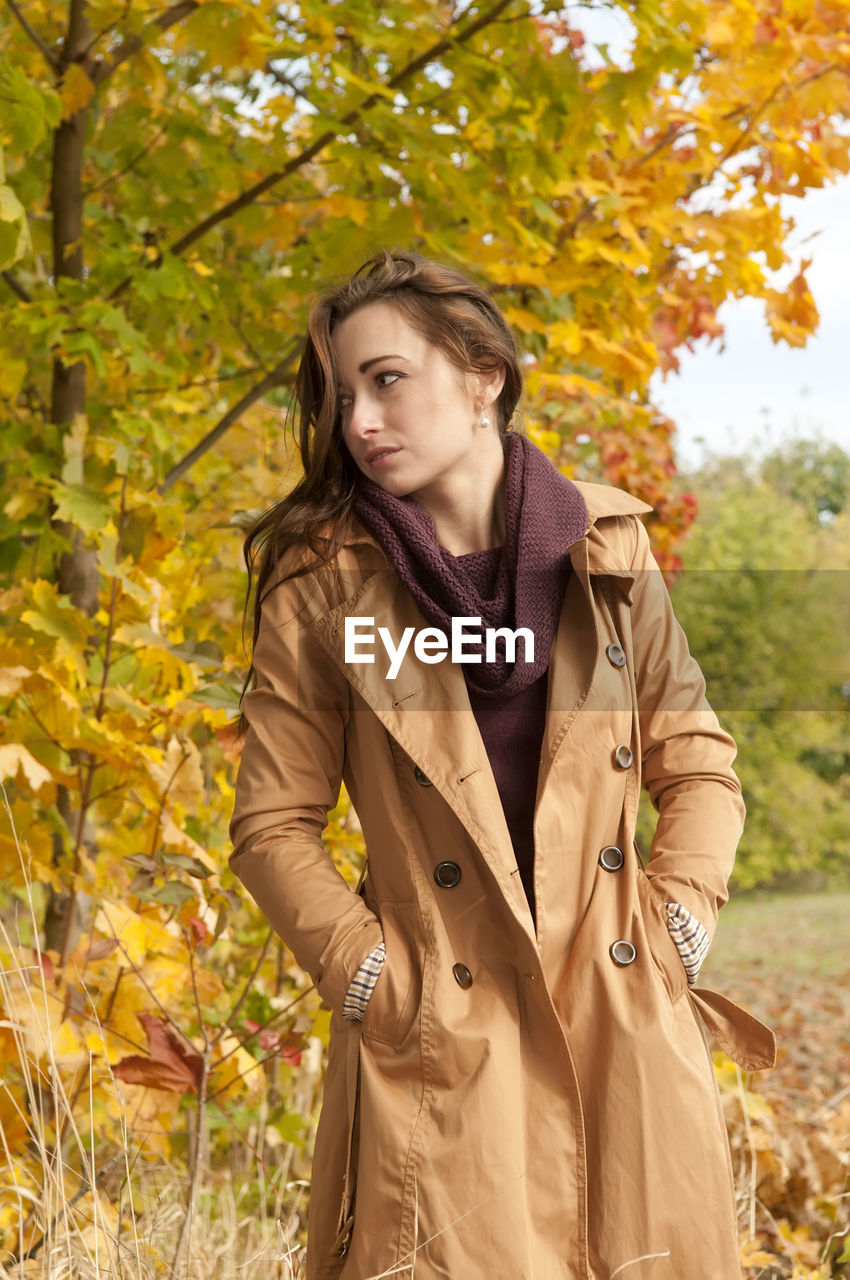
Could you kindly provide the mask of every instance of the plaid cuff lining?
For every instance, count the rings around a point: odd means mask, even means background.
[[[348,1020],[362,1021],[371,995],[382,969],[386,954],[384,942],[381,942],[366,958],[352,979],[343,1003],[343,1017]]]
[[[709,936],[703,925],[684,907],[675,903],[665,903],[668,919],[668,929],[678,950],[687,975],[689,986],[695,983],[710,946]]]

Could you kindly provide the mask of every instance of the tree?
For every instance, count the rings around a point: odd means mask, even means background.
[[[846,636],[850,602],[850,513],[842,478],[850,474],[850,456],[837,447],[799,440],[747,466],[740,458],[712,460],[692,479],[700,500],[700,517],[683,548],[684,569],[674,589],[675,607],[707,680],[709,699],[739,745],[738,765],[748,811],[735,879],[741,887],[788,882],[805,874],[843,871],[848,863],[847,813],[850,806],[850,651]],[[833,519],[821,522],[818,513],[837,508]]]

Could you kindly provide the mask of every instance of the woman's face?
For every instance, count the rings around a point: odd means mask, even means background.
[[[338,325],[332,338],[338,364],[341,421],[344,442],[360,471],[395,497],[450,490],[452,481],[465,475],[473,481],[482,443],[496,431],[495,401],[504,379],[502,372],[490,375],[465,374],[448,361],[441,351],[410,326],[399,310],[380,301],[363,306]],[[479,426],[482,409],[494,424],[488,429]]]

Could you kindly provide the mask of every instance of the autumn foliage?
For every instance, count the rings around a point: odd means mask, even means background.
[[[0,1101],[6,1182],[15,1192],[0,1213],[2,1258],[46,1257],[58,1219],[38,1200],[46,1160],[61,1168],[60,1190],[119,1223],[113,1184],[97,1172],[110,1145],[190,1170],[185,1199],[194,1206],[210,1141],[256,1157],[256,1107],[281,1138],[286,1173],[307,1177],[325,1018],[307,980],[232,885],[226,836],[239,744],[231,728],[243,676],[241,534],[247,520],[292,485],[297,462],[283,432],[307,309],[316,289],[384,246],[409,246],[462,267],[491,290],[528,354],[525,427],[569,475],[623,485],[655,506],[651,530],[661,565],[675,571],[696,501],[677,484],[672,424],[653,406],[647,386],[656,369],[675,374],[681,350],[724,338],[720,307],[728,297],[760,297],[774,340],[801,346],[818,323],[803,259],[787,292],[776,291],[765,272],[788,264],[782,195],[802,195],[850,169],[850,140],[842,127],[850,54],[847,0],[645,0],[613,6],[632,40],[617,58],[582,33],[582,7],[509,0],[459,7],[436,0],[392,0],[387,4],[221,0],[6,0],[0,12],[0,699],[0,766],[9,802],[0,830],[5,973],[0,1048],[10,1070]],[[355,878],[363,848],[344,796],[326,834],[342,874]],[[190,1244],[183,1232],[169,1261],[175,1268]],[[87,1137],[71,1140],[83,1114]]]

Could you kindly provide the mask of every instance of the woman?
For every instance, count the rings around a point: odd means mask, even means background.
[[[304,480],[253,530],[245,556],[260,555],[252,687],[243,700],[248,729],[237,789],[231,864],[332,1010],[331,1039],[308,1222],[308,1276],[360,1280],[385,1274],[458,1280],[725,1280],[740,1275],[731,1164],[704,1029],[750,1068],[772,1063],[771,1033],[723,998],[691,986],[723,901],[744,814],[731,741],[711,711],[639,518],[648,505],[613,487],[569,482],[530,441],[508,428],[523,385],[511,331],[487,294],[460,274],[412,254],[381,254],[315,306],[298,378]],[[366,837],[368,874],[355,894],[331,865],[320,838],[343,778]],[[661,814],[645,872],[632,839],[642,782]]]

